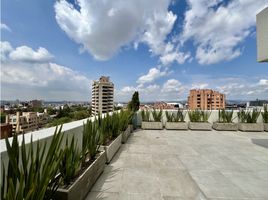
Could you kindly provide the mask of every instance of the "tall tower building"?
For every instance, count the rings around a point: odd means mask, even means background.
[[[106,113],[111,112],[113,111],[113,107],[114,91],[114,85],[111,81],[110,83],[109,77],[103,76],[102,75],[98,81],[94,81],[92,87],[92,114],[94,115]]]
[[[215,110],[224,109],[225,107],[225,95],[220,93],[219,92],[208,89],[201,89],[197,90],[195,89],[191,89],[188,98],[188,108],[191,110],[199,109],[204,110]]]

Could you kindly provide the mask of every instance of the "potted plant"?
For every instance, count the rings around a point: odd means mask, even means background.
[[[215,130],[224,131],[237,131],[238,127],[239,126],[235,123],[233,123],[233,111],[227,111],[224,109],[218,111],[218,121],[213,123],[213,126],[212,126]]]
[[[192,111],[188,111],[189,118],[190,120],[189,125],[189,129],[194,130],[211,130],[212,125],[208,121],[208,120],[210,116],[211,112],[199,110],[194,110]]]
[[[106,160],[106,162],[108,165],[120,147],[122,142],[122,135],[120,131],[119,116],[119,114],[115,112],[110,116],[108,113],[104,118],[99,117],[99,128],[101,135],[101,149],[105,150]]]
[[[59,169],[61,179],[61,183],[55,195],[55,199],[65,200],[69,200],[74,199],[80,200],[84,199],[104,169],[106,160],[104,151],[99,151],[100,134],[98,130],[98,124],[89,120],[84,124],[83,131],[82,149],[80,153],[74,142],[74,137],[72,140],[71,144],[68,144],[68,140],[66,141],[66,145],[63,151]]]
[[[262,114],[262,117],[264,126],[264,130],[267,131],[268,131],[268,105],[265,105],[263,106],[264,110],[261,114]]]
[[[251,111],[246,111],[242,110],[237,113],[239,122],[238,127],[239,130],[244,131],[260,132],[264,130],[263,124],[261,123],[257,123],[257,120],[260,114],[260,111],[256,110],[258,109],[253,109],[251,113]]]
[[[161,119],[162,121],[162,110],[158,111],[157,112],[154,108],[152,112],[153,113],[150,113],[151,112],[147,110],[143,110],[141,111],[142,119],[142,129],[147,129],[156,130],[163,129],[163,125]],[[152,118],[151,119],[149,114],[152,114]]]
[[[130,120],[131,116],[131,113],[129,111],[125,111],[121,110],[121,112],[119,114],[119,122],[120,130],[122,133],[122,143],[126,143],[127,140],[131,133],[131,126],[129,126],[129,123],[131,119]]]
[[[164,112],[166,113],[166,117],[167,121],[165,125],[165,128],[169,130],[186,130],[188,129],[188,125],[185,121],[185,118],[186,114],[184,114],[182,110],[178,110],[176,114],[174,113],[169,113],[168,111]]]
[[[60,148],[63,136],[62,131],[61,133],[62,127],[56,128],[50,144],[44,143],[40,144],[39,141],[33,144],[32,137],[30,144],[26,144],[24,135],[23,133],[22,138],[21,146],[20,147],[17,134],[13,135],[12,143],[11,145],[9,141],[6,137],[6,144],[8,159],[7,166],[2,161],[1,188],[1,199],[5,200],[26,199],[51,199],[54,195],[59,185],[59,179],[57,175],[61,156]]]

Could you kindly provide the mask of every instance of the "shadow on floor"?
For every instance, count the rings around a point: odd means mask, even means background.
[[[268,148],[268,139],[251,139],[252,143],[263,147]]]

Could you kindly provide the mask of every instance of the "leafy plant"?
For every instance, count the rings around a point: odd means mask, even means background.
[[[150,120],[150,110],[149,112],[146,108],[146,110],[143,110],[141,111],[142,121],[149,122]]]
[[[154,108],[152,114],[153,117],[153,121],[157,122],[161,122],[162,116],[162,112],[161,108],[159,112],[157,112]]]
[[[166,111],[166,117],[168,122],[184,122],[185,116],[185,114],[183,114],[183,111],[179,110],[175,113],[170,113],[170,115],[168,111]]]
[[[263,121],[264,123],[268,123],[268,105],[264,105],[263,108],[264,108],[264,112],[260,113],[262,114]]]
[[[111,135],[110,139],[113,139],[117,137],[120,133],[120,121],[119,114],[115,112],[114,112],[111,117],[111,120],[109,121],[111,130]]]
[[[239,121],[239,122],[244,123],[257,123],[257,120],[260,114],[260,111],[256,110],[258,109],[253,109],[251,113],[251,111],[247,111],[243,110],[239,111],[237,114]]]
[[[193,110],[195,111],[189,111],[188,114],[191,122],[207,122],[210,116],[211,112],[207,111],[197,110]]]
[[[129,111],[120,110],[122,111],[119,113],[119,130],[123,132],[127,129],[130,119],[131,116]]]
[[[233,111],[227,111],[225,109],[219,110],[218,116],[219,114],[219,122],[222,123],[232,123],[233,119],[232,117],[233,115]]]
[[[64,185],[69,185],[70,183],[75,177],[80,169],[81,165],[80,155],[81,155],[77,147],[77,141],[75,144],[75,139],[73,135],[71,143],[69,145],[68,139],[66,139],[66,143],[62,153],[62,157],[59,165],[59,169],[62,179]]]
[[[19,146],[18,140],[18,136],[14,134],[12,145],[6,137],[6,145],[9,162],[8,160],[7,172],[3,163],[2,166],[1,191],[1,199],[6,200],[19,200],[23,199],[27,200],[46,199],[51,199],[53,195],[57,189],[59,185],[59,179],[57,176],[61,155],[60,146],[62,141],[63,135],[61,131],[62,129],[62,125],[60,128],[56,128],[50,145],[48,147],[46,144],[40,145],[38,140],[35,147],[31,137],[31,143],[27,145],[28,151],[26,149],[26,145],[24,135],[22,135],[22,139],[21,148]]]

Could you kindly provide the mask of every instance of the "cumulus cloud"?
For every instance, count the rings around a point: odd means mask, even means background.
[[[2,23],[1,22],[0,29],[1,30],[5,30],[11,32],[11,30],[6,24]]]
[[[268,86],[268,79],[260,79],[259,81],[259,85],[266,86]]]
[[[146,75],[142,75],[142,76],[138,78],[137,83],[141,84],[150,83],[163,76],[167,75],[167,72],[165,71],[161,71],[160,69],[156,68],[151,68],[147,74]]]
[[[1,52],[1,58],[4,51],[5,53],[5,60],[2,60],[1,73],[2,99],[12,99],[16,98],[28,100],[31,99],[40,98],[46,100],[89,100],[89,88],[90,80],[82,74],[68,67],[59,65],[49,61],[50,55],[46,49],[40,48],[36,51],[32,50],[31,48],[26,46],[18,47],[15,49],[7,42],[2,42],[3,52]],[[24,49],[27,52],[23,52]]]
[[[177,92],[181,90],[181,87],[182,85],[178,80],[174,79],[170,79],[166,81],[163,85],[162,92]]]
[[[255,24],[255,20],[257,12],[266,7],[268,4],[267,0],[251,0],[243,1],[235,0],[231,1],[227,4],[222,0],[187,0],[190,8],[185,14],[185,19],[182,36],[181,37],[182,41],[186,41],[192,38],[196,47],[196,58],[200,64],[211,64],[223,61],[227,61],[238,57],[242,52],[241,44],[245,39],[248,36],[253,32],[253,28]]]
[[[48,52],[48,50],[42,47],[39,47],[36,51],[31,48],[27,46],[21,46],[19,47],[18,47],[9,54],[10,58],[15,61],[30,62],[45,62],[50,61],[53,57],[53,55]]]
[[[106,60],[110,58],[119,51],[122,47],[134,44],[134,48],[138,48],[139,43],[147,44],[150,52],[154,55],[164,56],[163,61],[167,64],[176,61],[183,63],[187,57],[180,54],[184,54],[178,50],[177,45],[166,42],[167,37],[171,32],[177,17],[173,12],[168,10],[171,0],[137,0],[123,1],[119,0],[109,1],[103,1],[95,0],[91,1],[83,0],[77,0],[74,4],[70,3],[65,0],[60,0],[55,3],[56,20],[61,29],[72,39],[77,43],[82,45],[82,49],[87,50],[96,60]],[[166,50],[168,46],[173,47],[167,52]],[[166,56],[167,53],[172,54],[173,52],[173,56]]]

